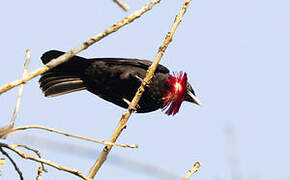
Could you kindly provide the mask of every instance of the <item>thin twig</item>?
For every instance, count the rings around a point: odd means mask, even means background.
[[[18,146],[16,145],[10,145],[3,143],[0,142],[0,147],[4,147],[10,150],[15,152],[16,153],[21,157],[25,159],[31,160],[37,162],[42,163],[57,169],[63,171],[73,174],[85,180],[89,180],[91,179],[82,174],[82,172],[78,170],[69,168],[62,166],[56,164],[48,160],[32,156],[31,156],[16,148]]]
[[[95,43],[112,33],[118,30],[122,27],[132,22],[139,17],[149,10],[156,4],[160,2],[160,0],[154,0],[139,10],[134,12],[134,13],[115,24],[111,27],[107,29],[103,32],[98,34],[94,37],[90,38],[79,46],[72,50],[64,54],[59,57],[52,60],[50,62],[43,66],[27,74],[25,78],[21,78],[19,79],[4,85],[0,88],[0,95],[5,92],[21,84],[26,82],[35,77],[59,65],[60,64],[65,62],[78,53],[86,49]]]
[[[31,129],[37,129],[44,130],[52,132],[63,135],[70,137],[76,138],[88,141],[102,144],[107,145],[123,147],[130,148],[138,148],[138,145],[134,144],[135,145],[120,144],[116,143],[108,142],[101,140],[97,140],[90,138],[76,135],[72,134],[62,131],[46,127],[42,126],[36,126],[29,125],[31,126],[25,126],[13,128],[8,132],[9,134],[15,131]]]
[[[40,151],[37,150],[29,147],[25,145],[19,144],[15,144],[16,147],[21,147],[33,152],[40,158],[41,158],[41,156]],[[47,171],[44,167],[43,163],[40,163],[43,171],[47,172]]]
[[[14,125],[20,105],[22,96],[23,95],[24,83],[26,82],[23,82],[20,86],[18,93],[18,95],[15,107],[12,118],[9,125],[0,129],[1,131],[0,137],[2,137],[3,134],[1,133],[6,132],[8,132],[12,127],[13,129]],[[8,158],[13,165],[19,176],[21,180],[23,180],[23,176],[21,171],[18,167],[16,163],[14,161],[9,155],[9,154],[0,147],[0,150],[4,156],[5,155]],[[22,78],[26,78],[25,77],[28,71],[28,67],[30,60],[30,51],[28,48],[26,51],[26,60],[24,64],[24,68]]]
[[[22,96],[23,94],[24,84],[25,82],[21,84],[19,89],[18,96],[16,104],[12,118],[10,124],[11,127],[14,127],[14,125],[16,118],[17,114],[19,110],[20,105]],[[28,48],[26,51],[26,60],[24,64],[24,68],[22,78],[26,78],[25,77],[28,71],[28,67],[30,60],[31,54],[30,56],[30,51]]]
[[[119,5],[124,11],[128,11],[129,9],[128,5],[127,5],[119,0],[112,0]]]
[[[6,151],[5,152],[1,146],[0,149],[1,153],[7,157],[10,161],[14,167],[19,176],[20,180],[21,180],[25,179],[23,177],[23,175],[21,171],[18,167],[14,160],[12,159]]]
[[[20,103],[22,98],[24,86],[24,81],[20,86],[18,93],[18,95],[15,107],[11,120],[9,124],[5,126],[0,128],[0,138],[3,138],[9,131],[10,130],[14,127],[14,125],[18,111],[19,111]],[[26,75],[28,70],[28,66],[30,61],[30,51],[28,48],[26,51],[26,60],[24,64],[24,68],[22,78],[25,78]]]
[[[145,90],[146,85],[148,85],[153,76],[156,69],[160,60],[169,44],[172,40],[173,35],[181,21],[182,18],[185,13],[188,6],[191,1],[192,0],[186,0],[184,3],[182,8],[180,12],[176,17],[174,22],[164,41],[162,46],[160,47],[156,57],[154,61],[151,65],[147,71],[146,75],[141,85],[138,89],[134,97],[125,113],[122,116],[119,123],[112,136],[109,141],[113,143],[117,140],[122,131],[126,126],[126,124],[131,114],[135,108],[139,101],[142,95]],[[96,174],[104,162],[106,160],[107,156],[112,148],[112,146],[108,145],[106,146],[105,146],[101,154],[91,169],[88,176],[89,178],[93,178]]]
[[[198,170],[200,166],[200,163],[198,162],[196,162],[193,167],[192,169],[188,170],[187,174],[184,176],[182,180],[188,180],[192,174],[196,173]]]

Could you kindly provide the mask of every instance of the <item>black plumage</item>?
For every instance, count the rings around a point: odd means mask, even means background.
[[[147,69],[151,65],[152,61],[124,58],[96,58],[88,59],[78,56],[74,56],[68,61],[60,65],[41,75],[40,81],[40,87],[47,98],[48,97],[52,97],[86,89],[92,93],[106,100],[124,108],[128,107],[126,100],[131,101],[141,83],[141,79],[145,77]],[[139,102],[137,112],[142,113],[154,111],[164,106],[164,99],[165,93],[169,91],[171,87],[166,80],[169,78],[169,70],[162,65],[158,65],[153,78],[149,86],[145,91]],[[45,64],[51,60],[60,56],[65,53],[60,51],[52,50],[43,54],[41,58],[42,62]],[[188,96],[184,100],[193,102]],[[189,89],[194,95],[194,93],[190,85]]]

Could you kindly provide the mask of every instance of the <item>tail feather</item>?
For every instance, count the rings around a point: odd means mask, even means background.
[[[65,81],[59,82],[53,83],[55,82],[49,82],[51,83],[44,88],[46,89],[42,89],[46,97],[53,97],[62,95],[77,91],[83,90],[87,88],[84,85],[82,80],[67,80]]]
[[[58,77],[52,77],[48,79],[46,79],[42,81],[40,81],[40,88],[43,90],[41,91],[45,91],[52,86],[53,86],[60,83],[66,82],[70,82],[83,81],[78,77],[71,77],[62,76]]]
[[[49,72],[42,74],[40,79],[39,80],[41,88],[42,86],[43,85],[51,81],[63,79],[76,78],[80,78],[79,75],[73,74],[74,73],[60,72]]]
[[[86,88],[81,77],[82,77],[85,68],[88,67],[89,63],[85,58],[74,56],[69,61],[62,64],[41,75],[41,78],[39,79],[40,87],[46,97],[52,97],[62,95],[69,93],[86,89]],[[60,56],[65,53],[60,51],[53,50],[47,52],[43,54],[41,58],[43,63],[46,64],[51,60]]]

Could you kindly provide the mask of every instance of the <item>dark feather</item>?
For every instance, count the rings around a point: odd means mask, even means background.
[[[58,66],[41,75],[40,81],[40,87],[47,98],[48,97],[53,97],[85,89],[98,96],[121,107],[127,108],[128,106],[124,99],[131,101],[140,85],[142,80],[145,76],[148,69],[152,62],[147,60],[134,59],[128,58],[94,58],[88,59],[74,55],[69,61],[65,62]],[[137,112],[142,113],[153,111],[163,107],[165,93],[170,90],[170,86],[167,81],[169,77],[169,71],[164,65],[158,65],[154,75],[149,86],[144,93],[139,102]],[[43,63],[46,64],[65,53],[54,49],[43,54],[41,58]]]

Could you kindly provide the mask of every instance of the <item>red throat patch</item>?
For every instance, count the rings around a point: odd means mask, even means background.
[[[166,110],[166,112],[164,112],[168,115],[175,115],[179,110],[182,103],[184,99],[186,94],[187,78],[187,74],[182,72],[173,73],[173,76],[170,75],[168,79],[166,80],[168,84],[170,87],[170,89],[165,92],[165,96],[162,98],[164,101],[162,109],[162,111]]]

